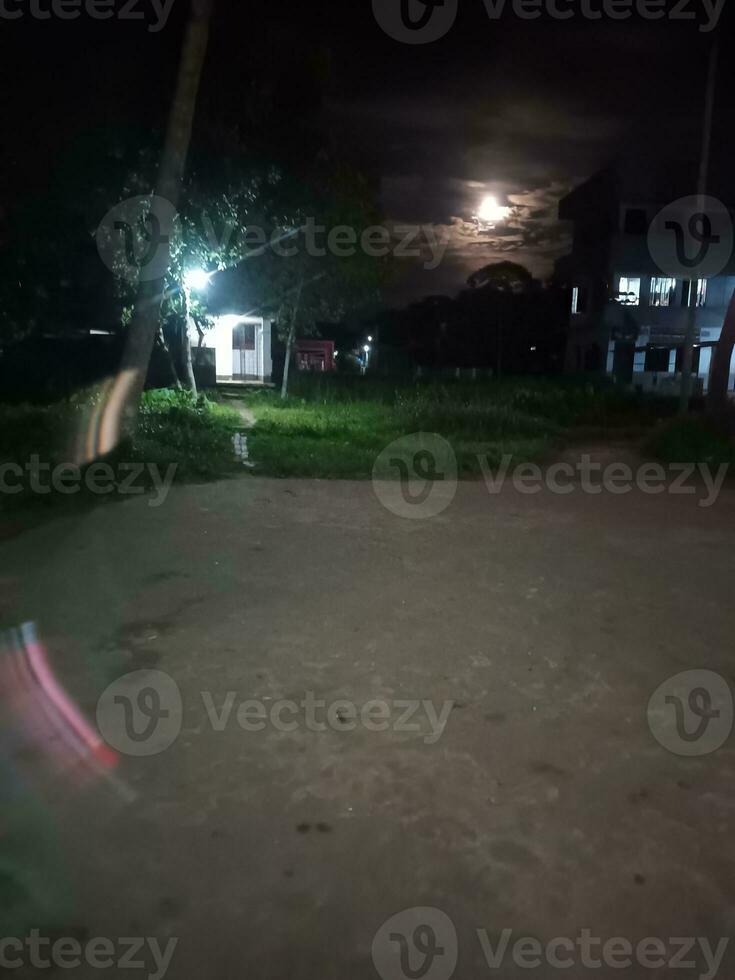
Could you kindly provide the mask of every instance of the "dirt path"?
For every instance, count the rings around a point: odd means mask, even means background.
[[[388,917],[409,907],[436,906],[450,917],[458,933],[460,978],[554,976],[556,969],[522,969],[508,956],[501,970],[488,969],[476,929],[539,937],[645,937],[708,936],[713,946],[735,928],[735,857],[732,841],[735,758],[733,737],[714,753],[688,759],[664,750],[645,721],[649,697],[666,678],[691,668],[709,668],[733,682],[733,556],[735,552],[735,494],[730,488],[707,510],[691,496],[521,494],[509,487],[490,497],[481,483],[461,484],[451,507],[430,521],[401,520],[380,506],[370,484],[245,479],[176,489],[158,510],[139,500],[53,524],[2,544],[4,621],[36,620],[70,683],[92,712],[112,655],[122,672],[154,667],[174,679],[183,703],[181,732],[159,755],[123,759],[119,774],[139,796],[127,806],[99,786],[78,794],[58,793],[53,813],[79,898],[78,920],[95,936],[179,937],[167,977],[360,980],[377,976],[371,958],[372,937]],[[304,711],[283,710],[284,731],[269,714],[278,701],[302,703],[309,695],[338,706],[324,732],[309,729]],[[351,708],[377,699],[389,706],[389,730],[351,729]],[[397,730],[400,703],[413,700],[452,707],[441,733],[423,708],[409,720],[418,730]],[[245,731],[237,722],[238,705],[250,698],[268,714],[263,731]],[[206,705],[219,711],[234,691],[232,713],[217,731]],[[635,965],[617,975],[660,979],[670,972]],[[719,976],[733,976],[735,951],[729,951]],[[700,968],[675,971],[681,979],[706,972]],[[578,963],[565,976],[590,976]]]
[[[238,412],[246,428],[252,428],[256,423],[256,418],[244,401],[237,399],[228,399],[227,404]]]

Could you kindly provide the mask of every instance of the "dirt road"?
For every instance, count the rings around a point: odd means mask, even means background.
[[[139,499],[47,525],[3,544],[1,615],[6,622],[35,619],[62,673],[93,717],[97,695],[118,674],[152,668],[173,678],[182,699],[181,728],[169,748],[147,757],[123,756],[118,775],[138,796],[127,805],[102,786],[56,793],[54,817],[79,900],[75,921],[92,936],[179,938],[166,975],[172,978],[355,980],[377,976],[370,953],[376,931],[395,912],[424,905],[444,911],[456,930],[458,957],[454,977],[609,976],[581,962],[577,940],[584,929],[601,938],[708,937],[713,947],[735,929],[735,735],[710,754],[685,757],[662,748],[647,723],[648,699],[669,676],[706,667],[733,683],[735,492],[726,488],[715,506],[703,510],[692,496],[518,494],[511,487],[492,497],[480,483],[461,484],[451,507],[429,521],[400,520],[380,505],[370,484],[243,479],[178,489],[157,510]],[[509,949],[499,969],[487,966],[480,929],[494,946],[503,929],[543,941],[568,936],[576,950],[571,967],[524,969]],[[441,934],[443,948],[424,973],[418,953],[408,974],[393,957],[393,976],[449,977],[452,937]],[[625,977],[670,977],[670,968],[655,957],[615,972]],[[695,968],[676,970],[677,978],[707,973],[701,951]],[[735,950],[728,949],[718,976],[733,976]],[[385,958],[399,941],[383,937]],[[156,975],[152,966],[123,975]]]

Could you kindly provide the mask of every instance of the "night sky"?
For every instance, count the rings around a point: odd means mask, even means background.
[[[523,263],[538,277],[547,277],[568,243],[568,229],[558,224],[555,211],[560,196],[618,154],[666,153],[697,159],[707,51],[713,37],[695,22],[591,21],[518,20],[510,10],[497,22],[489,22],[482,0],[460,0],[456,24],[443,39],[420,47],[400,44],[381,31],[368,0],[290,4],[219,0],[202,98],[208,115],[220,105],[231,117],[246,100],[252,74],[267,73],[284,83],[283,115],[299,111],[297,65],[305,53],[323,63],[319,116],[334,142],[375,180],[387,220],[431,225],[451,245],[436,271],[408,270],[386,301],[398,303],[427,294],[454,293],[473,270],[502,257]],[[41,194],[59,153],[86,129],[102,125],[133,124],[143,129],[161,127],[172,86],[186,5],[177,0],[165,29],[152,34],[144,21],[0,21],[4,130],[2,181],[6,197],[35,186]],[[721,59],[714,142],[720,153],[729,139],[734,71],[726,54]],[[479,233],[469,218],[488,192],[513,209],[506,224],[491,235]],[[719,28],[726,39],[730,17],[726,11]],[[155,20],[147,2],[139,0],[149,22]]]

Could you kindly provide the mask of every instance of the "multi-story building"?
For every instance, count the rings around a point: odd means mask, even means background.
[[[565,363],[566,371],[599,371],[641,388],[674,394],[680,382],[684,339],[692,307],[695,327],[694,371],[706,391],[712,357],[735,286],[735,261],[733,257],[717,277],[692,279],[665,276],[650,253],[648,235],[651,223],[664,206],[686,194],[683,184],[666,175],[645,179],[632,170],[629,176],[617,170],[605,170],[585,182],[560,201],[559,218],[573,223],[572,253],[557,262],[557,278],[570,289],[570,323]],[[735,388],[735,356],[731,365],[730,389]]]

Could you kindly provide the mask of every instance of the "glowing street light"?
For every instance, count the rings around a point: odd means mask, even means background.
[[[192,291],[204,291],[208,286],[213,273],[209,273],[201,268],[196,268],[187,271],[184,275],[184,285],[187,290]]]

